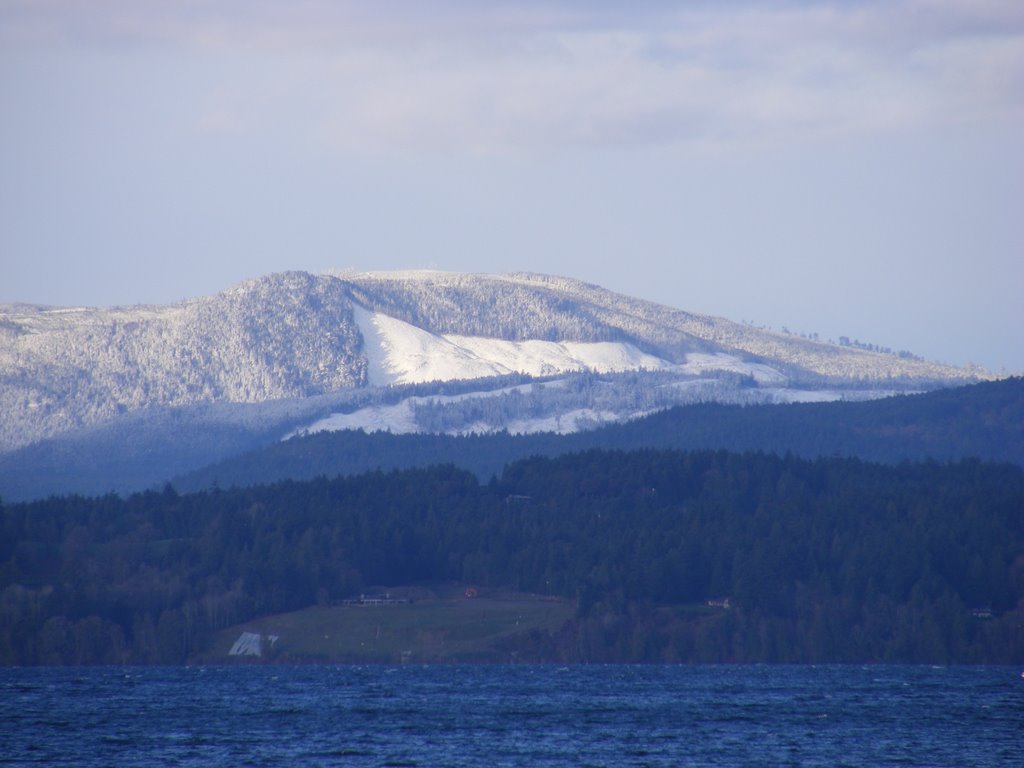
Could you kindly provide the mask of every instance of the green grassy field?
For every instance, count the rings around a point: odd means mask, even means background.
[[[478,597],[466,598],[463,587],[451,586],[419,591],[408,602],[396,605],[368,606],[353,605],[316,606],[290,613],[265,616],[217,633],[208,649],[196,657],[197,662],[209,663],[256,658],[229,656],[230,649],[242,632],[258,633],[263,637],[261,661],[364,663],[506,662],[514,659],[515,650],[525,636],[535,631],[547,634],[555,632],[573,615],[574,605],[570,601],[534,595],[483,592]],[[391,590],[391,595],[404,596],[403,590]],[[272,647],[268,638],[277,635]]]

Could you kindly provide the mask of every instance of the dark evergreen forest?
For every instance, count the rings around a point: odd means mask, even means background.
[[[771,454],[642,450],[633,452],[595,451],[519,461],[486,484],[467,471],[445,466],[179,495],[172,488],[126,497],[64,497],[0,507],[0,663],[18,664],[183,663],[202,650],[214,632],[261,615],[338,602],[370,586],[452,582],[563,596],[576,605],[575,616],[557,632],[520,637],[520,658],[540,661],[1024,663],[1024,472],[1017,466],[972,460],[884,465],[839,458],[808,460]]]

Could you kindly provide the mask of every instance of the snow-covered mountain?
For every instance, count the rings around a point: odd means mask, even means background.
[[[0,452],[144,411],[216,403],[269,403],[433,381],[452,381],[518,374],[547,378],[578,371],[605,373],[640,372],[643,389],[662,388],[635,407],[600,413],[591,400],[537,394],[534,399],[584,413],[581,424],[633,415],[670,404],[668,396],[739,401],[819,399],[857,391],[883,392],[929,388],[978,379],[978,372],[772,332],[627,297],[576,280],[532,274],[484,275],[419,272],[315,275],[293,271],[248,281],[218,294],[169,306],[97,308],[60,308],[26,305],[0,306]],[[426,424],[442,410],[467,412],[460,428],[503,428],[502,417],[473,421],[465,406],[418,394],[426,400],[411,401]],[[503,385],[495,393],[507,403],[525,394]],[[322,428],[329,413],[312,418],[301,428]],[[341,409],[352,415],[367,406],[351,402]],[[543,425],[559,413],[538,413],[535,422]]]

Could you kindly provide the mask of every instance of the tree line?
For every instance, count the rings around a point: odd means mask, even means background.
[[[370,587],[448,581],[562,596],[576,605],[574,618],[558,631],[517,638],[519,658],[543,661],[1024,662],[1024,472],[1018,467],[972,460],[881,465],[843,458],[806,459],[757,453],[593,450],[554,458],[526,458],[487,483],[451,465],[179,495],[172,487],[131,496],[63,497],[0,507],[0,662],[7,664],[182,663],[205,648],[214,632],[262,615],[339,602]]]

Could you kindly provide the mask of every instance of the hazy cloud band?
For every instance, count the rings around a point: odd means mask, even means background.
[[[927,124],[1020,119],[1024,96],[1024,4],[992,0],[900,0],[888,3],[631,3],[628,14],[607,3],[554,2],[403,2],[351,3],[7,2],[0,7],[3,44],[18,49],[116,47],[130,55],[166,46],[193,49],[207,76],[196,80],[194,94],[179,105],[182,122],[202,131],[260,134],[269,123],[284,122],[290,131],[344,151],[442,149],[484,152],[529,151],[577,146],[758,145],[907,130]]]

